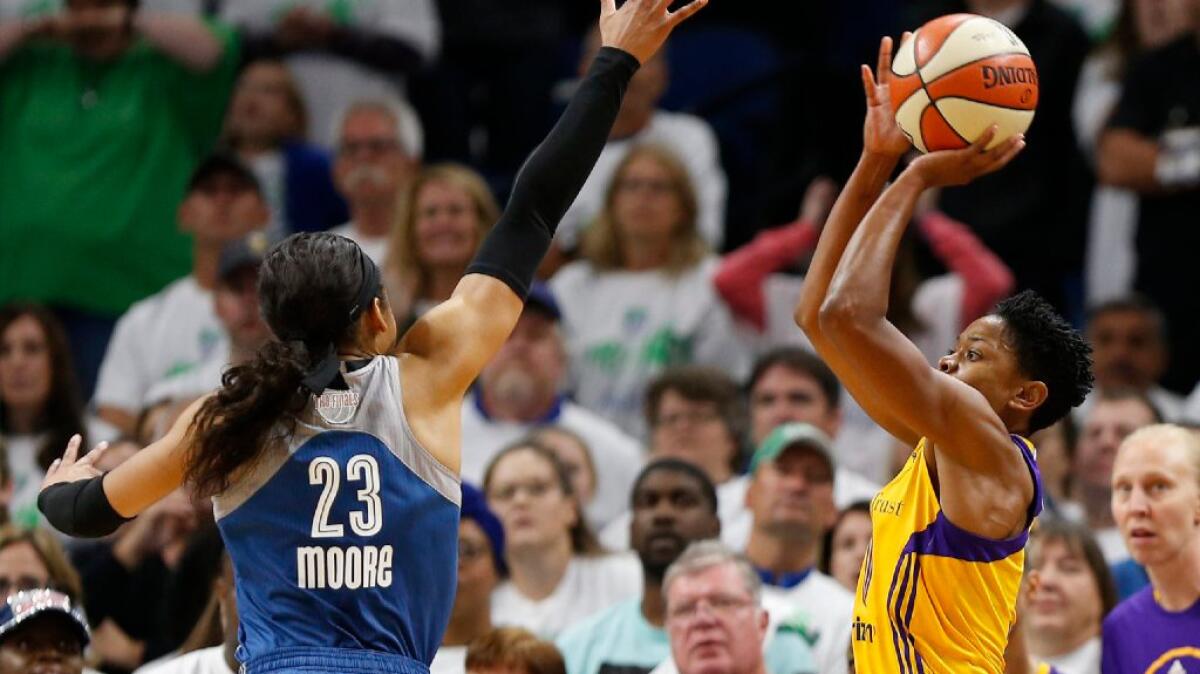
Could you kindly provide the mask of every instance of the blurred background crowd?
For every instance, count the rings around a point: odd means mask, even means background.
[[[833,200],[860,152],[863,103],[857,64],[874,62],[878,41],[941,14],[965,10],[999,19],[1026,43],[1039,69],[1040,103],[1024,153],[1002,172],[926,197],[916,212],[893,275],[889,317],[934,364],[965,326],[1017,289],[1035,288],[1084,331],[1094,350],[1096,391],[1071,417],[1035,437],[1051,525],[1032,563],[1072,556],[1088,579],[1060,615],[1032,619],[1045,655],[1097,636],[1102,613],[1146,584],[1110,514],[1112,458],[1125,435],[1157,421],[1200,424],[1200,296],[1188,281],[1200,231],[1200,0],[824,0],[775,5],[713,1],[636,74],[597,166],[565,218],[515,333],[480,377],[463,410],[464,499],[456,609],[434,671],[463,671],[467,644],[492,633],[478,657],[525,642],[492,626],[518,626],[556,644],[569,674],[670,671],[662,576],[690,541],[718,538],[751,563],[772,621],[764,653],[773,674],[846,671],[854,585],[870,532],[869,500],[909,456],[842,389],[791,319],[804,272]],[[403,325],[449,296],[498,213],[524,157],[550,128],[599,44],[593,2],[535,0],[0,0],[0,503],[0,579],[5,593],[51,585],[84,607],[93,633],[85,665],[106,671],[235,672],[236,605],[210,507],[180,491],[104,541],[73,541],[45,528],[35,502],[43,472],[75,433],[114,443],[104,460],[110,468],[162,435],[185,405],[220,384],[221,373],[272,338],[257,309],[257,267],[270,244],[293,232],[330,230],[354,239],[380,265],[391,304]]]

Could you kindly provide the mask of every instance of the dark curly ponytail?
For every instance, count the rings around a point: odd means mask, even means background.
[[[379,291],[378,270],[353,241],[330,233],[305,233],[292,236],[276,245],[266,256],[259,272],[258,291],[264,318],[280,341],[266,344],[249,363],[231,368],[223,375],[221,389],[201,406],[190,429],[194,439],[185,477],[201,495],[210,496],[226,490],[237,471],[256,462],[269,440],[272,428],[281,423],[285,432],[314,393],[319,393],[336,374],[336,346],[353,338],[358,317]]]

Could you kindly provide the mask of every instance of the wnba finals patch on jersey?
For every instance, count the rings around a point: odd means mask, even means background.
[[[344,425],[349,423],[353,418],[359,406],[360,400],[359,394],[353,390],[341,390],[327,389],[314,401],[314,411],[327,423],[333,425]]]

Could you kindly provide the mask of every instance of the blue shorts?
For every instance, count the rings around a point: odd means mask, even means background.
[[[245,674],[286,674],[294,673],[317,674],[429,674],[428,665],[405,656],[366,650],[334,648],[283,648],[255,658],[242,665],[241,672]]]

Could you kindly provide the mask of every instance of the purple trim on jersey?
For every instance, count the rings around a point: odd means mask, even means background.
[[[939,512],[933,522],[925,529],[913,534],[903,552],[952,558],[970,562],[995,562],[1019,552],[1024,548],[1028,538],[1027,530],[1011,538],[1002,540],[989,539],[967,531],[958,527],[945,516],[944,512]]]
[[[1019,449],[1033,480],[1034,494],[1027,511],[1026,530],[1030,527],[1037,516],[1043,511],[1043,496],[1044,492],[1039,469],[1030,447],[1023,439],[1016,435],[1009,436]]]

